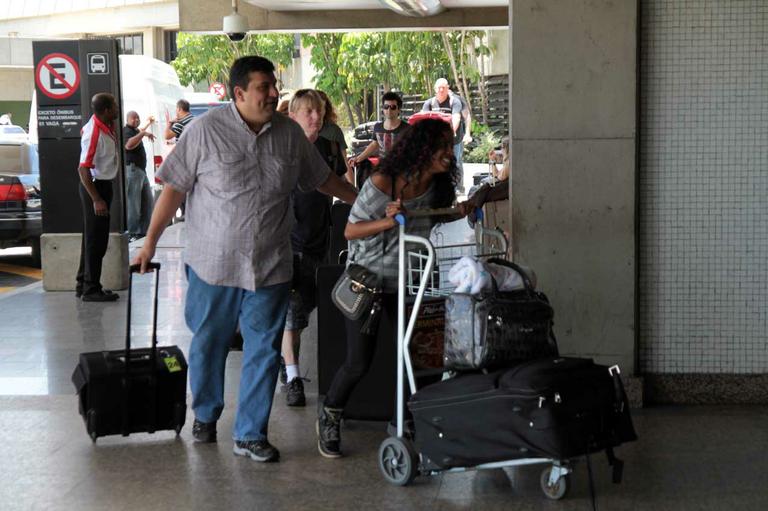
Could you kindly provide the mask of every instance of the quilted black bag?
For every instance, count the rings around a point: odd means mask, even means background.
[[[459,370],[489,369],[507,367],[520,362],[540,358],[558,356],[557,344],[552,330],[554,311],[543,293],[535,291],[529,277],[524,270],[515,264],[501,259],[492,259],[487,262],[508,266],[521,274],[525,288],[514,292],[499,291],[496,283],[492,277],[493,291],[474,295],[466,293],[453,293],[446,298],[446,306],[444,350],[444,364],[446,369]]]
[[[380,293],[377,274],[358,264],[350,264],[336,283],[331,294],[332,301],[346,317],[352,320],[358,320],[370,312],[376,299]]]

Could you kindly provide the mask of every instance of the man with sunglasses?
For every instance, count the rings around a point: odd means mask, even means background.
[[[372,156],[384,157],[388,151],[392,148],[397,139],[407,127],[407,124],[402,121],[400,117],[402,104],[402,100],[397,93],[391,91],[386,93],[382,97],[382,104],[383,122],[377,122],[373,129],[375,138],[360,154],[349,159],[352,164],[357,165],[363,162]],[[358,186],[362,186],[362,182],[358,182]]]

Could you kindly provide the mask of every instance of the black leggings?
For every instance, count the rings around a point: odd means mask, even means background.
[[[325,398],[325,406],[332,408],[344,408],[357,383],[361,380],[370,368],[376,348],[378,333],[367,335],[361,333],[361,328],[365,319],[355,321],[345,318],[346,328],[347,349],[345,362],[336,373]],[[381,322],[389,319],[395,326],[397,319],[397,294],[383,294],[383,304]],[[393,338],[391,342],[397,342]]]

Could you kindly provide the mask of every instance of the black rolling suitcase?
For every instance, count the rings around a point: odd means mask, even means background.
[[[385,309],[380,320],[376,348],[371,366],[352,393],[344,409],[344,418],[356,420],[389,421],[394,415],[396,396],[396,362],[397,358],[396,333],[397,316]],[[318,391],[321,396],[326,394],[338,369],[344,362],[346,355],[346,337],[345,318],[329,298],[331,290],[345,269],[343,265],[319,266],[317,273],[318,307],[317,312],[318,330]],[[439,363],[442,358],[442,336],[434,336],[437,327],[428,325],[438,320],[434,317],[443,312],[441,305],[426,319],[427,326],[421,326],[418,320],[414,330],[412,355],[415,368],[427,368]],[[425,299],[421,313],[436,307],[434,301]],[[419,378],[417,373],[419,383],[431,383],[437,379],[431,375]]]
[[[131,433],[173,430],[178,434],[184,425],[186,414],[186,397],[187,363],[181,350],[177,346],[157,347],[158,276],[160,263],[150,263],[155,273],[151,348],[131,349],[130,337],[131,321],[131,290],[133,273],[138,271],[138,266],[132,266],[130,270],[126,335],[126,345],[124,349],[80,354],[79,362],[71,378],[78,393],[79,411],[85,422],[87,432],[95,443],[98,437],[117,434],[127,435]]]
[[[440,469],[473,466],[484,463],[522,458],[543,457],[563,460],[606,449],[613,460],[611,448],[637,439],[632,423],[625,393],[617,371],[593,363],[591,359],[565,358],[550,358],[523,363],[515,367],[486,374],[478,373],[466,374],[425,387],[412,396],[409,402],[415,425],[415,443],[425,459],[425,465]]]
[[[344,236],[344,232],[352,206],[340,201],[336,201],[331,207],[331,225],[328,262],[333,265],[344,263],[346,252],[348,249],[348,242]]]
[[[344,410],[344,417],[348,419],[381,421],[391,419],[394,411],[396,379],[396,348],[393,342],[383,342],[392,331],[390,326],[392,319],[385,312],[380,321],[379,336],[376,349],[371,367],[355,388]],[[343,265],[320,266],[317,273],[318,307],[317,311],[318,325],[318,392],[322,395],[326,394],[337,371],[344,362],[346,355],[346,337],[345,318],[329,298],[331,290],[345,269]]]

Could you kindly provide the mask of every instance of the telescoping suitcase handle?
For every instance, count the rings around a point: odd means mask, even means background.
[[[159,286],[159,271],[161,267],[160,263],[156,262],[151,262],[146,266],[154,271],[154,284],[151,341],[152,345],[152,363],[151,367],[154,367],[156,357],[157,339],[157,319]],[[130,362],[131,338],[132,302],[132,286],[133,274],[140,272],[141,268],[139,264],[130,265],[129,274],[128,296],[127,303],[127,319],[125,349],[125,359],[126,373]]]
[[[123,436],[127,436],[130,432],[129,398],[130,394],[131,337],[132,303],[132,287],[133,274],[141,271],[141,267],[138,263],[129,267],[129,276],[127,306],[126,337],[124,356],[124,368],[122,386],[123,390],[121,432]],[[150,354],[150,387],[152,388],[150,406],[153,413],[149,432],[154,432],[157,421],[157,404],[156,395],[157,391],[156,374],[157,348],[157,318],[159,287],[159,277],[160,263],[150,262],[147,266],[154,271],[154,284],[151,340],[153,345]]]

